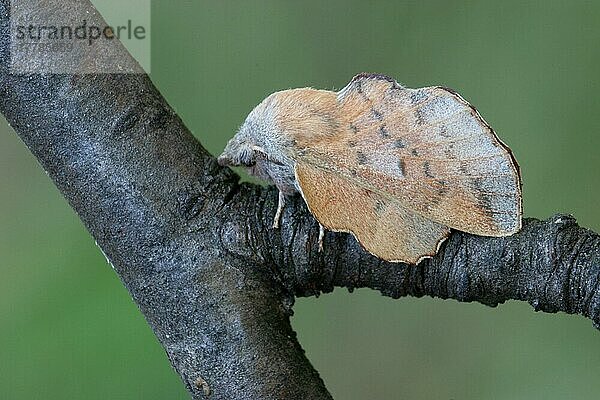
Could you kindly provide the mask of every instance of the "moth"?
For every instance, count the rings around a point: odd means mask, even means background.
[[[222,166],[243,166],[253,175],[274,184],[279,190],[278,206],[272,227],[278,228],[287,197],[299,192],[321,228],[318,244],[322,246],[324,230],[351,232],[365,249],[383,260],[416,264],[424,258],[434,256],[452,228],[477,235],[501,237],[520,231],[522,211],[521,180],[518,164],[511,152],[472,106],[453,90],[439,86],[407,89],[385,75],[360,73],[338,92],[308,88],[291,89],[273,93],[252,110],[239,130],[226,146],[218,161]]]

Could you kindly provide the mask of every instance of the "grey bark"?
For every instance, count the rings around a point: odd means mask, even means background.
[[[0,110],[81,218],[141,310],[194,399],[331,399],[330,394],[302,351],[289,322],[295,297],[329,292],[336,286],[352,288],[371,287],[390,297],[428,296],[478,302],[491,306],[513,299],[529,302],[536,311],[582,314],[600,328],[600,236],[577,225],[572,216],[558,215],[544,221],[526,218],[522,232],[508,238],[489,238],[454,232],[435,258],[414,266],[382,262],[364,251],[350,235],[327,232],[324,252],[317,252],[318,226],[299,197],[291,200],[283,215],[281,230],[270,229],[277,202],[277,191],[239,182],[233,171],[219,167],[213,158],[189,132],[146,75],[13,75],[9,74],[8,0],[0,0]],[[92,7],[83,0],[81,7]]]

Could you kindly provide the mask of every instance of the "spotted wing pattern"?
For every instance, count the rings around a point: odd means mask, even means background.
[[[431,244],[440,238],[440,229],[436,237],[429,228],[419,229],[402,217],[408,213],[439,225],[485,236],[505,236],[517,232],[521,226],[521,186],[518,166],[511,153],[473,107],[454,91],[441,87],[429,87],[418,89],[404,88],[390,78],[380,75],[361,74],[357,76],[344,88],[337,93],[339,128],[334,135],[325,135],[302,147],[306,149],[298,160],[301,179],[304,165],[315,175],[314,168],[320,169],[337,178],[336,186],[345,187],[347,183],[377,194],[388,204],[393,204],[401,212],[393,212],[387,216],[397,224],[399,232],[406,228],[418,241]],[[378,232],[373,226],[380,222],[374,218],[370,224],[346,222],[343,226],[337,221],[331,221],[330,228],[352,231],[360,240],[362,231]],[[375,218],[362,200],[348,204],[337,198],[337,204],[352,218],[357,218],[361,213]],[[317,202],[318,195],[306,196],[306,192],[312,192],[311,183],[302,179],[298,182],[312,211],[317,212],[310,202]],[[374,236],[384,235],[385,229]]]

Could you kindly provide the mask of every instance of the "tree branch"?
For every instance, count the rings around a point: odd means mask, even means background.
[[[493,305],[512,299],[528,301],[537,311],[578,313],[591,319],[600,328],[599,235],[577,226],[572,216],[556,216],[546,221],[526,219],[522,233],[506,238],[489,238],[454,232],[435,258],[414,266],[385,263],[366,253],[349,234],[326,233],[324,252],[317,252],[318,226],[298,196],[288,203],[279,231],[270,227],[278,199],[275,189],[237,183],[238,177],[229,170],[218,167],[210,154],[197,142],[145,75],[10,75],[8,66],[9,54],[8,0],[0,0],[0,110],[83,220],[145,316],[193,398],[232,399],[327,399],[331,398],[297,342],[289,321],[295,296],[309,296],[341,286],[349,288],[370,287],[392,297],[427,295]],[[87,0],[78,4],[91,13],[90,19],[100,18]],[[136,63],[128,55],[119,54],[124,63]]]

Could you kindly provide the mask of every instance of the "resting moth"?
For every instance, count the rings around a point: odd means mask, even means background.
[[[441,243],[449,236],[450,228],[485,236],[508,236],[520,230],[522,210],[521,183],[518,165],[509,148],[500,141],[494,132],[473,107],[453,90],[438,86],[415,89],[405,88],[387,76],[363,73],[356,76],[339,92],[306,88],[286,90],[273,93],[252,110],[237,133],[229,142],[218,160],[221,165],[246,167],[250,173],[275,185],[279,190],[279,203],[273,226],[278,227],[286,197],[299,192],[321,227],[320,246],[324,230],[351,232],[367,251],[387,261],[417,264],[421,259],[435,255]]]

